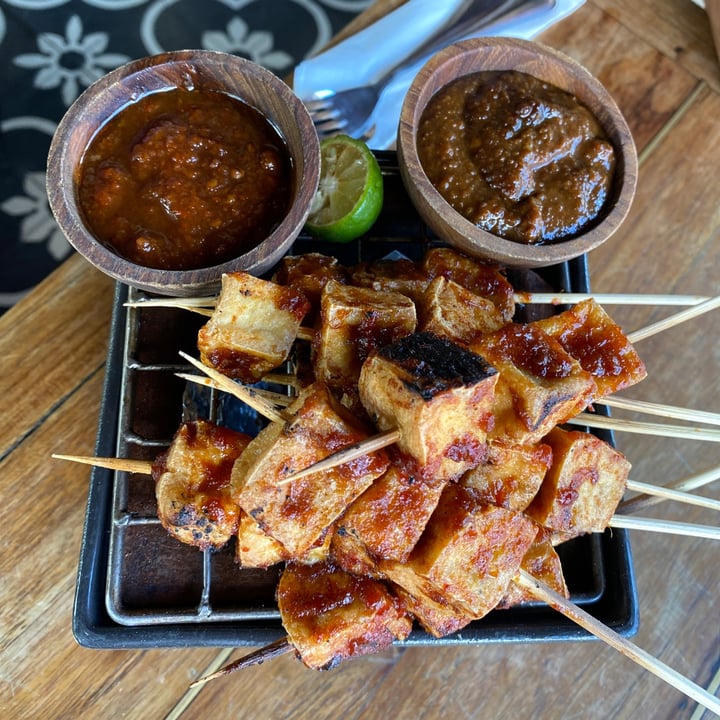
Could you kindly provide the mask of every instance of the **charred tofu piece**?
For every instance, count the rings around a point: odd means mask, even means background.
[[[554,462],[546,475],[537,495],[526,511],[527,515],[544,527],[552,531],[564,540],[583,534],[604,531],[624,493],[630,468],[630,464],[622,454],[607,443],[591,434],[579,431],[566,431],[555,427],[543,441],[552,447]]]
[[[494,392],[498,374],[484,359],[458,345],[428,333],[417,333],[380,349],[364,363],[359,382],[359,395],[362,403],[371,418],[381,430],[399,430],[398,446],[405,453],[413,457],[428,476],[434,475],[437,481],[456,477],[480,463],[485,458],[487,433],[493,422]]]
[[[235,550],[235,560],[241,566],[247,568],[267,568],[278,563],[291,560],[290,553],[276,540],[263,531],[256,521],[242,510],[238,526]],[[324,533],[318,544],[309,550],[303,558],[298,558],[300,562],[312,563],[324,560],[329,556],[330,544],[332,536],[332,528]]]
[[[387,291],[398,292],[409,297],[415,302],[419,300],[430,280],[421,265],[405,258],[397,259],[382,259],[370,262],[361,263],[351,268],[349,272],[351,284],[379,291]]]
[[[228,376],[249,383],[257,382],[268,372],[279,366],[287,357],[291,349],[301,323],[310,308],[310,303],[301,293],[289,287],[285,287],[252,276],[246,273],[238,272],[223,275],[221,292],[214,312],[209,321],[198,332],[198,348],[203,362]]]
[[[417,542],[440,497],[445,483],[432,477],[425,477],[422,471],[411,458],[403,455],[395,446],[388,450],[391,464],[387,471],[353,502],[337,523],[337,528],[332,541],[331,551],[337,563],[346,570],[358,574],[374,574],[376,563],[380,558],[404,562]]]
[[[489,613],[505,595],[509,584],[517,572],[538,531],[537,525],[522,514],[501,508],[480,504],[470,491],[451,482],[444,490],[437,507],[406,563],[383,561],[377,567],[391,581],[416,598],[444,598],[447,603],[466,612],[475,620]]]
[[[452,605],[438,592],[430,588],[415,591],[415,594],[411,594],[398,585],[390,583],[394,593],[407,613],[414,617],[425,630],[436,638],[441,638],[460,630],[473,621],[473,616],[466,610]]]
[[[568,598],[569,594],[564,577],[560,559],[551,541],[550,534],[542,530],[524,557],[520,567],[528,573],[548,586],[564,597]],[[535,601],[535,597],[519,585],[511,583],[506,594],[497,606],[498,609],[507,609],[514,606]]]
[[[489,435],[490,439],[519,444],[532,444],[537,442],[555,426],[566,421],[586,408],[593,398],[596,388],[594,379],[559,343],[536,325],[512,323],[472,344],[472,349],[481,355],[499,371],[496,391],[495,426]]]
[[[621,329],[595,300],[588,299],[561,313],[534,323],[549,335],[556,339],[571,356],[577,359],[582,367],[593,375],[597,386],[596,399],[602,398],[642,381],[647,375],[646,367],[636,351]]]
[[[328,282],[321,297],[320,327],[316,344],[315,363],[316,377],[334,390],[352,395],[355,391],[362,365],[373,350],[393,342],[415,331],[417,319],[414,303],[406,296],[396,292],[382,291],[341,285],[335,282]]]
[[[538,492],[545,475],[552,463],[552,451],[549,445],[544,444],[528,445],[514,445],[499,441],[488,443],[488,454],[484,461],[461,478],[460,484],[470,489],[481,502],[520,512],[525,510]]]
[[[495,304],[490,300],[474,293],[455,282],[441,276],[434,279],[428,286],[418,302],[419,330],[430,332],[466,346],[483,335],[494,331],[503,326],[506,322]]]
[[[305,565],[290,562],[283,571],[278,583],[277,596],[282,623],[301,661],[310,668],[320,670],[332,669],[347,658],[377,653],[389,647],[395,639],[404,640],[410,633],[412,621],[383,583],[375,579],[349,574],[329,563]]]
[[[513,318],[515,311],[514,289],[510,283],[497,266],[486,264],[472,259],[456,250],[449,248],[433,248],[427,252],[423,262],[423,269],[430,281],[440,276],[455,282],[476,294],[489,299],[494,303],[505,321],[509,322]]]
[[[231,474],[234,463],[251,441],[250,436],[201,420],[183,424],[176,433],[169,448],[157,457],[152,468],[159,518],[164,528],[181,542],[203,549],[222,547],[237,531],[240,510],[231,493]]]
[[[363,440],[370,434],[331,395],[324,384],[315,383],[302,391],[287,412],[293,417],[288,423],[274,422],[264,428],[249,445],[247,456],[240,458],[233,469],[232,480],[234,497],[243,510],[257,522],[262,530],[279,542],[295,558],[301,558],[314,546],[329,527],[372,482],[386,471],[388,464],[386,452],[378,451],[326,471],[321,471],[284,483],[285,478],[311,465],[346,446]]]
[[[308,253],[295,256],[286,256],[282,258],[273,276],[273,281],[281,285],[288,286],[301,293],[310,301],[313,313],[317,313],[319,309],[321,292],[329,280],[343,284],[347,282],[347,271],[336,258],[318,253]]]

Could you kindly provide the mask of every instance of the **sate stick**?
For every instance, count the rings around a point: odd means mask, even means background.
[[[286,407],[294,401],[294,397],[260,388],[246,388],[259,398],[264,399],[276,406],[282,407]],[[211,378],[204,376],[200,376],[187,373],[175,373],[176,376],[187,381],[213,389],[224,391],[225,387]]]
[[[640,530],[708,539],[720,540],[720,527],[661,520],[653,518],[640,518],[628,515],[614,515],[610,521],[607,527],[619,529]]]
[[[589,614],[522,569],[513,581],[531,594],[537,599],[541,600],[645,669],[713,712],[720,715],[720,700],[712,695],[703,688],[677,672],[647,652],[618,634]]]
[[[649,435],[716,442],[720,442],[720,430],[709,428],[699,428],[658,423],[649,423],[615,418],[596,415],[592,413],[584,412],[566,421],[567,424],[635,433]]]
[[[716,296],[698,304],[634,332],[625,335],[630,343],[634,343],[689,320],[714,309],[720,306],[720,296]]]
[[[671,488],[644,483],[632,480],[626,481],[626,488],[633,492],[643,493],[644,495],[656,497],[662,499],[672,500],[715,510],[720,510],[720,501]]]
[[[52,458],[90,465],[123,472],[142,474],[151,474],[152,461],[137,460],[109,457],[101,457],[83,456],[59,454],[51,454]]]
[[[679,407],[664,404],[652,403],[644,401],[627,399],[614,396],[608,396],[594,404],[652,415],[720,426],[720,414],[711,412]]]

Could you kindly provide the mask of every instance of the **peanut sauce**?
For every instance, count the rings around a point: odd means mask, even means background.
[[[610,190],[615,164],[615,153],[598,121],[573,95],[527,74],[515,71],[476,73],[459,78],[438,92],[429,102],[419,124],[417,146],[421,164],[431,182],[452,207],[480,228],[507,239],[528,244],[556,241],[577,235],[599,216]]]
[[[102,127],[90,144],[81,163],[78,187],[80,206],[93,233],[104,244],[124,258],[147,267],[175,270],[209,267],[237,257],[255,247],[282,221],[289,207],[291,161],[284,141],[265,117],[244,102],[223,93],[176,89],[148,95],[125,107]]]

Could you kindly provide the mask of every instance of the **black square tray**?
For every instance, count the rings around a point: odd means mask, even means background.
[[[206,646],[258,646],[284,635],[274,597],[277,568],[265,571],[241,569],[234,564],[232,545],[213,553],[182,545],[165,533],[157,518],[153,486],[149,477],[94,468],[91,476],[73,616],[73,632],[80,645],[92,648],[136,648]],[[168,444],[182,419],[209,417],[247,432],[259,429],[259,420],[234,402],[185,384],[174,373],[187,369],[178,354],[179,349],[196,356],[196,334],[205,319],[180,309],[124,307],[126,299],[144,294],[117,284],[103,400],[96,445],[96,455],[151,459]],[[621,635],[630,636],[637,631],[639,616],[630,546],[625,530],[615,530],[576,539],[559,547],[571,599]],[[292,253],[317,251],[335,255],[346,264],[383,257],[394,251],[416,260],[437,241],[419,219],[404,191],[393,152],[378,152],[384,176],[386,197],[383,211],[370,236],[352,244],[327,246],[302,235],[295,243]],[[535,603],[503,611],[494,611],[451,636],[436,639],[417,628],[403,644],[420,645],[499,642],[590,640],[594,637],[545,605]],[[509,278],[518,290],[588,292],[589,284],[586,260],[582,258],[537,271],[510,271]],[[526,322],[538,314],[558,310],[527,305],[517,319]]]

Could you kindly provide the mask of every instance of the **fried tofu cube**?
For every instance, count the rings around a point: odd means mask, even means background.
[[[391,583],[392,588],[406,612],[413,616],[425,630],[436,638],[440,638],[460,630],[473,621],[473,616],[466,610],[454,606],[438,593],[429,588],[416,589],[414,594],[409,593],[399,586]]]
[[[456,477],[480,463],[485,455],[487,433],[493,421],[494,392],[498,374],[483,358],[451,342],[428,333],[417,333],[381,348],[364,363],[359,380],[359,392],[361,401],[371,419],[383,431],[395,429],[399,431],[398,447],[439,480]]]
[[[306,565],[290,563],[281,574],[277,590],[277,599],[283,625],[301,661],[311,669],[324,670],[334,668],[345,659],[379,652],[389,647],[395,639],[404,640],[411,631],[412,621],[383,583],[375,579],[349,574],[329,563]]]
[[[607,443],[594,435],[579,431],[568,431],[555,427],[543,441],[552,447],[553,463],[546,475],[537,495],[526,511],[527,515],[543,526],[562,536],[564,540],[583,534],[604,531],[624,493],[631,465],[622,454]]]
[[[571,356],[577,359],[582,367],[593,375],[597,386],[596,400],[636,384],[645,378],[647,373],[644,363],[621,329],[594,299],[588,299],[563,312],[534,323],[549,335],[555,338]]]
[[[350,282],[354,285],[380,291],[389,291],[398,292],[409,297],[415,302],[419,300],[429,283],[429,279],[422,266],[406,258],[384,259],[361,263],[350,269]]]
[[[482,617],[495,607],[504,596],[510,583],[539,531],[536,524],[522,514],[501,508],[480,504],[470,491],[452,482],[444,490],[437,507],[406,563],[383,561],[377,567],[390,580],[415,597],[443,598],[453,606],[464,610],[474,619]]]
[[[169,448],[157,457],[152,467],[159,518],[164,528],[181,542],[203,549],[220,548],[236,533],[240,510],[231,493],[231,473],[234,463],[251,441],[249,436],[203,420],[183,424],[176,433]]]
[[[301,558],[313,547],[328,528],[368,486],[388,468],[388,458],[383,451],[374,452],[329,470],[317,472],[285,483],[284,478],[304,469],[346,446],[360,441],[369,436],[368,430],[360,425],[332,396],[324,384],[315,383],[302,391],[288,410],[291,420],[287,422],[274,422],[265,427],[248,446],[246,456],[240,458],[233,468],[232,479],[234,497],[241,508],[257,522],[262,530],[281,543],[293,558]]]
[[[540,531],[536,540],[531,546],[524,557],[520,567],[535,578],[539,580],[567,599],[569,594],[564,577],[560,558],[551,541],[549,533]],[[506,594],[497,606],[498,609],[507,609],[525,603],[533,602],[537,599],[520,585],[511,583]]]
[[[273,276],[273,281],[281,285],[292,287],[303,295],[310,301],[313,311],[319,311],[320,297],[324,286],[331,280],[344,284],[347,280],[347,271],[336,258],[318,253],[307,253],[302,255],[292,256],[286,256],[282,258]]]
[[[460,480],[460,484],[472,490],[476,497],[484,503],[490,504],[520,512],[525,510],[538,492],[545,475],[552,462],[552,450],[547,444],[523,445],[515,445],[499,441],[488,443],[488,455],[481,464],[467,472]]]
[[[505,324],[504,318],[493,302],[470,291],[458,284],[441,276],[431,282],[418,303],[419,325],[420,330],[433,333],[464,345],[468,344],[485,334],[495,331]]]
[[[402,455],[397,448],[389,448],[390,465],[387,471],[353,502],[338,522],[331,549],[334,558],[343,569],[358,574],[374,574],[376,563],[380,558],[404,562],[414,547],[437,504],[445,484],[434,477],[426,477],[412,459]]]
[[[300,292],[241,272],[223,274],[221,291],[215,310],[210,319],[198,332],[198,347],[202,361],[226,375],[250,383],[257,382],[268,372],[278,367],[289,354],[301,323],[310,308],[310,303]]]
[[[511,320],[515,312],[514,288],[497,266],[483,263],[466,256],[453,248],[431,248],[426,254],[423,263],[423,269],[430,281],[440,276],[451,280],[480,296],[487,298],[493,302],[506,323]]]
[[[488,438],[519,444],[535,444],[555,426],[566,421],[586,408],[593,398],[596,388],[592,375],[581,367],[580,363],[566,352],[559,342],[544,332],[537,325],[511,323],[471,345],[472,350],[480,354],[499,371],[496,393],[495,425]]]
[[[316,346],[315,361],[316,378],[324,382],[334,390],[352,395],[355,391],[362,364],[374,349],[390,343],[415,331],[417,321],[414,303],[406,296],[399,293],[347,286],[331,281],[325,286],[321,298],[320,325]]]

